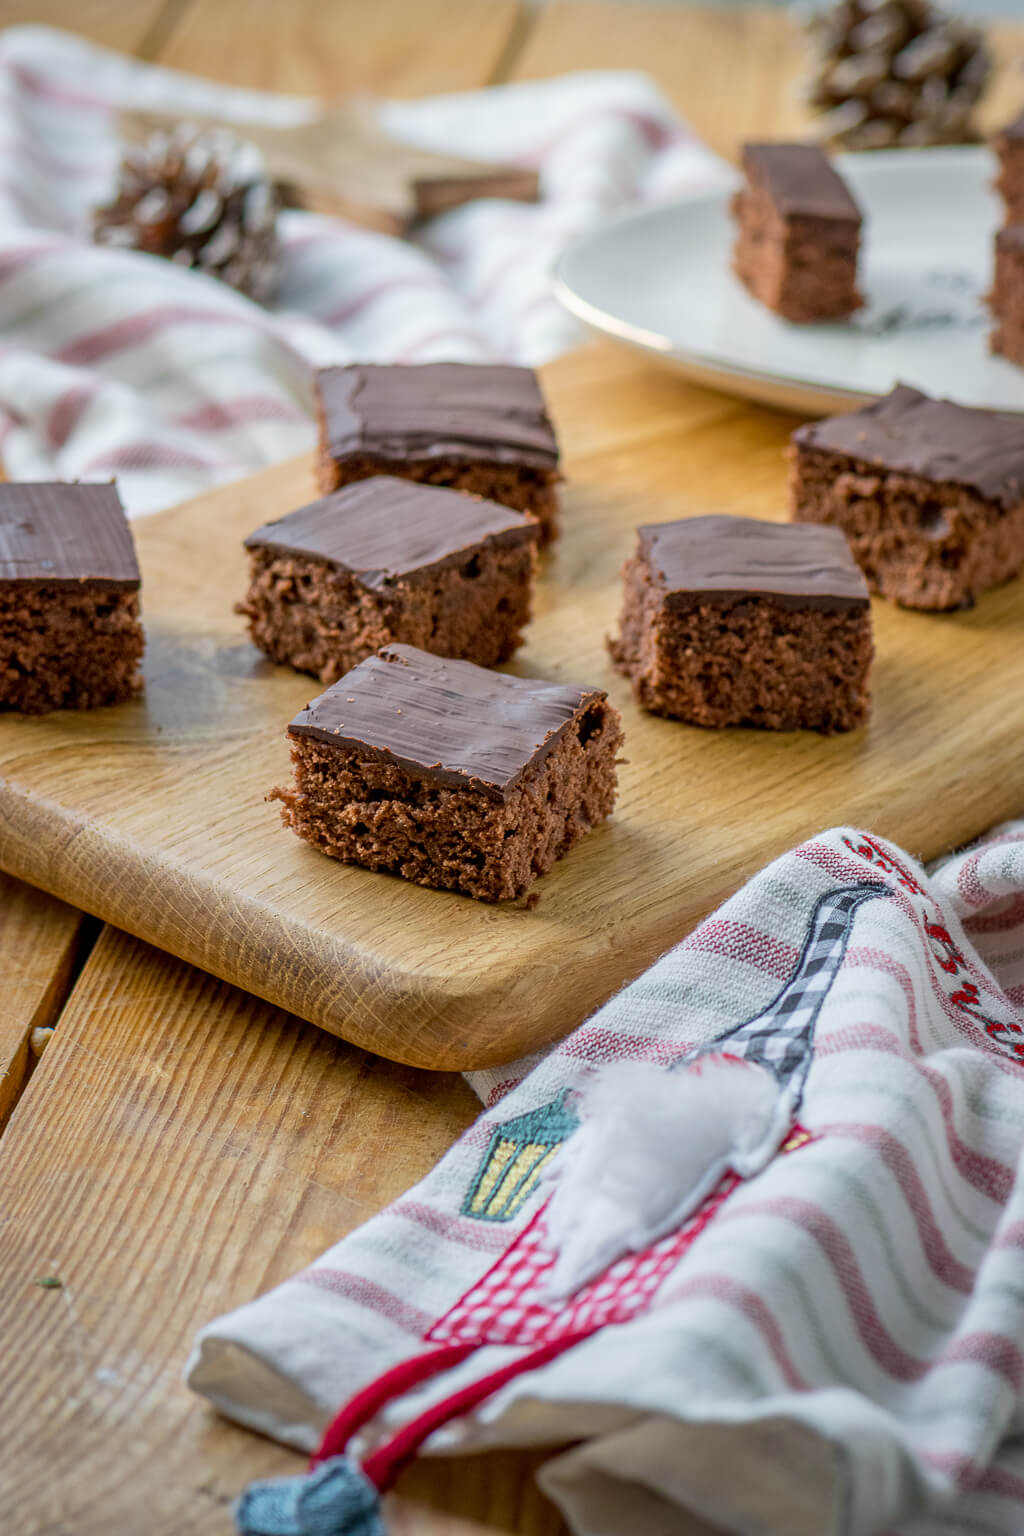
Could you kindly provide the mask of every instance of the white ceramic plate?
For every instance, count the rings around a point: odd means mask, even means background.
[[[990,284],[992,240],[1001,209],[990,188],[995,166],[987,149],[975,148],[849,154],[836,160],[866,214],[860,284],[868,303],[849,323],[805,326],[784,322],[750,297],[729,270],[732,233],[727,191],[624,215],[578,241],[562,255],[554,279],[561,303],[590,326],[647,351],[699,381],[746,397],[810,412],[827,411],[883,394],[899,380],[968,405],[1024,410],[1024,371],[987,352],[989,317],[982,299]]]

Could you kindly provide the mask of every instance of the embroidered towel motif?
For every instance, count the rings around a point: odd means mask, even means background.
[[[578,1119],[567,1103],[568,1093],[566,1089],[552,1102],[501,1124],[493,1132],[485,1155],[467,1193],[462,1209],[464,1214],[488,1221],[503,1222],[511,1220],[537,1189],[558,1148],[577,1129]]]
[[[662,1283],[676,1267],[681,1257],[714,1217],[741,1180],[736,1174],[726,1173],[700,1207],[680,1228],[651,1245],[647,1250],[620,1258],[561,1306],[549,1299],[548,1282],[559,1257],[546,1226],[547,1204],[541,1207],[521,1234],[482,1279],[428,1330],[424,1338],[433,1343],[534,1346],[543,1342],[629,1321],[651,1306]],[[813,1139],[799,1126],[787,1138],[779,1152],[797,1151]]]
[[[1024,822],[1003,828],[929,873],[882,839],[842,827],[813,838],[771,864],[650,969],[545,1055],[473,1077],[489,1107],[422,1182],[289,1281],[204,1329],[190,1365],[190,1384],[231,1416],[311,1452],[343,1402],[369,1392],[350,1429],[351,1455],[383,1478],[402,1454],[439,1454],[509,1443],[561,1447],[539,1474],[577,1536],[628,1528],[631,1536],[657,1536],[685,1509],[714,1526],[766,1536],[931,1536],[972,1531],[991,1536],[1024,1531],[1024,1444],[1018,1414],[1024,1378],[1024,1236]],[[597,1330],[533,1344],[487,1343],[505,1305],[519,1328],[536,1305],[554,1313],[599,1296],[586,1288],[554,1305],[548,1283],[512,1299],[483,1294],[551,1191],[535,1185],[503,1221],[466,1213],[466,1198],[503,1129],[559,1102],[578,1115],[590,1082],[612,1063],[673,1070],[686,1058],[722,1059],[722,1039],[769,1010],[797,972],[821,900],[873,881],[890,895],[858,904],[840,961],[818,1009],[798,1117],[814,1142],[739,1182],[634,1313],[626,1285]],[[516,1254],[536,1264],[539,1220]],[[445,1322],[466,1344],[424,1338]],[[774,1088],[781,1082],[766,1066],[746,1066]],[[387,1393],[369,1388],[393,1371]],[[408,1370],[427,1351],[423,1375]]]
[[[840,969],[858,909],[866,902],[890,896],[888,887],[876,880],[859,882],[822,894],[811,913],[797,963],[775,997],[754,1015],[669,1065],[622,1063],[607,1066],[580,1094],[582,1122],[550,1163],[547,1182],[552,1192],[547,1217],[548,1236],[559,1257],[548,1277],[552,1294],[567,1298],[625,1252],[640,1252],[688,1219],[728,1172],[746,1180],[764,1168],[792,1127],[813,1057],[815,1026],[828,992]]]

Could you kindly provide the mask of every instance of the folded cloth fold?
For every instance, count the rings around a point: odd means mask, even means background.
[[[592,72],[417,101],[382,103],[381,120],[393,135],[424,149],[530,164],[540,171],[544,199],[537,206],[485,199],[431,219],[414,242],[373,233],[339,220],[293,210],[281,215],[284,273],[275,305],[266,311],[203,275],[155,258],[89,244],[89,211],[112,194],[118,157],[116,114],[127,107],[283,124],[307,120],[317,112],[316,102],[227,87],[131,60],[46,27],[18,27],[0,34],[0,449],[10,479],[116,478],[130,514],[153,510],[308,448],[313,438],[310,366],[351,361],[545,361],[575,343],[581,333],[551,293],[550,267],[565,243],[616,207],[724,184],[727,170],[683,127],[648,77],[630,72]]]
[[[565,1445],[542,1471],[543,1484],[584,1536],[668,1536],[684,1508],[725,1531],[794,1536],[1023,1530],[1024,1201],[1017,1175],[1024,1144],[1024,822],[1008,825],[930,872],[883,840],[840,827],[775,861],[675,948],[542,1058],[474,1079],[488,1107],[424,1181],[289,1281],[203,1329],[188,1367],[189,1384],[230,1417],[308,1451],[346,1402],[328,1445],[359,1460],[374,1483],[412,1445],[434,1455],[498,1445]],[[741,1128],[680,1136],[670,1122],[673,1095],[691,1118],[693,1074],[708,1073],[709,1092],[754,1096],[771,1135],[753,1161]],[[610,1242],[559,1287],[550,1278],[591,1217]],[[557,1214],[559,1186],[572,1177],[573,1211]],[[782,1108],[767,1114],[766,1083]]]

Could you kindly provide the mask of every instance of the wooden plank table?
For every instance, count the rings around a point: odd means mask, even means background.
[[[249,1478],[299,1467],[298,1457],[210,1415],[180,1384],[182,1362],[197,1326],[292,1272],[419,1177],[476,1113],[475,1100],[461,1080],[384,1064],[110,928],[101,931],[73,909],[7,879],[0,882],[0,952],[6,984],[0,1014],[0,1398],[0,1502],[5,1536],[229,1536],[229,1500]],[[793,85],[801,67],[793,25],[783,12],[747,8],[718,11],[556,0],[540,11],[512,0],[299,0],[287,7],[257,0],[0,0],[0,24],[47,21],[154,60],[248,84],[327,94],[358,86],[409,94],[604,65],[648,68],[713,147],[732,154],[741,136],[790,132],[803,121]],[[390,1528],[404,1536],[457,1536],[487,1529],[551,1536],[563,1527],[530,1481],[531,1460],[509,1454],[412,1467],[389,1506]],[[1004,117],[1024,99],[1018,73],[1024,29],[1001,28],[996,35],[1002,70],[989,104],[990,121]],[[30,1042],[55,1023],[57,1027],[36,1066]],[[704,1526],[679,1522],[679,1536],[699,1536]],[[621,450],[643,455],[640,430]],[[770,413],[742,407],[753,428]],[[64,1282],[58,1290],[35,1283],[49,1274]]]

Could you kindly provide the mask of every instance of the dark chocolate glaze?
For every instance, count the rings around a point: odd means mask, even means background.
[[[844,610],[869,606],[868,588],[840,529],[818,524],[775,523],[728,515],[709,515],[638,528],[640,552],[665,585],[665,605],[673,610],[684,610],[710,602],[723,603],[752,598],[767,599],[790,609]]]
[[[821,150],[815,146],[796,143],[750,143],[743,146],[742,161],[744,172],[752,182],[765,191],[783,216],[798,216],[861,223],[861,212],[844,182]]]
[[[87,583],[102,590],[129,591],[140,588],[140,576],[132,533],[114,484],[43,483],[21,482],[0,484],[0,579],[36,586],[71,587]]]
[[[364,586],[383,589],[401,577],[427,577],[431,571],[465,562],[483,543],[508,547],[538,541],[540,523],[495,503],[453,490],[424,485],[388,476],[360,480],[255,531],[245,541],[246,547],[315,558],[355,574]]]
[[[607,697],[602,690],[510,676],[463,661],[441,658],[406,645],[394,644],[361,663],[298,714],[288,727],[291,736],[311,737],[335,747],[355,750],[362,756],[392,761],[414,777],[434,783],[476,790],[497,801],[507,801],[528,766],[543,759],[590,705]]]
[[[799,428],[792,439],[799,449],[814,449],[843,454],[877,468],[916,475],[928,481],[964,486],[1008,509],[1024,500],[1024,414],[964,407],[947,400],[936,400],[908,386],[899,385],[887,396],[855,412],[832,417]]]
[[[553,470],[558,464],[558,446],[535,373],[529,368],[499,365],[435,363],[419,365],[354,365],[319,370],[317,380],[329,454],[336,459],[358,453],[396,462],[441,458],[472,462],[494,462]]]

